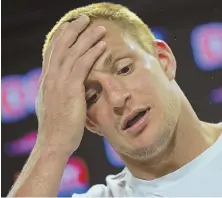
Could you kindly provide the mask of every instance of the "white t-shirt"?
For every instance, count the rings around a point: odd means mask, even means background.
[[[93,186],[89,189],[87,193],[83,194],[73,194],[73,197],[141,197],[222,197],[222,134],[215,143],[209,148],[196,158],[186,165],[182,167],[174,172],[159,178],[150,181],[138,179],[132,176],[132,175],[126,167],[121,173],[115,175],[110,175],[106,177],[106,181],[107,185],[97,185]]]

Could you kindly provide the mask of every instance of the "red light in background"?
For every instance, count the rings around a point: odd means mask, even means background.
[[[65,168],[60,186],[59,192],[59,196],[72,196],[73,193],[84,193],[89,187],[89,176],[88,172],[87,167],[83,159],[79,157],[71,157],[68,162]]]
[[[24,118],[30,114],[35,113],[35,100],[37,95],[38,87],[38,83],[41,72],[41,69],[37,68],[39,69],[34,69],[24,75],[16,75],[4,76],[2,79],[2,97],[1,95],[2,103],[2,116],[1,118],[2,122],[10,123],[11,122],[15,122],[20,120]]]

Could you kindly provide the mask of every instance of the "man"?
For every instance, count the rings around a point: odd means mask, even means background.
[[[43,71],[40,82],[40,89],[37,106],[37,112],[39,123],[39,131],[36,144],[20,176],[8,196],[56,196],[67,159],[78,147],[82,138],[85,126],[91,131],[105,137],[117,151],[127,167],[119,175],[106,177],[107,185],[95,185],[83,197],[141,196],[222,196],[222,190],[220,185],[222,176],[222,125],[208,123],[200,121],[175,80],[176,70],[176,61],[172,52],[166,43],[155,39],[148,27],[133,13],[123,6],[106,3],[99,3],[76,9],[66,14],[56,25],[48,35],[43,50]],[[82,195],[72,195],[77,197]]]

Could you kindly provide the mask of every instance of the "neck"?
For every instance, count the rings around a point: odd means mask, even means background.
[[[143,179],[148,180],[154,179],[165,175],[170,173],[180,168],[194,159],[202,153],[207,149],[217,140],[221,133],[222,127],[215,124],[206,123],[199,120],[197,116],[185,96],[182,93],[181,114],[178,120],[171,143],[166,150],[154,158],[151,159],[144,162],[139,162],[135,160],[122,158],[130,171],[135,177]]]

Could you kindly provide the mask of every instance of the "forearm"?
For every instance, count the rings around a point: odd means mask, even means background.
[[[19,177],[15,183],[11,191],[8,196],[11,197],[56,197],[57,195],[63,172],[69,156],[67,156],[55,150],[48,148],[41,148],[36,146],[30,156]]]

